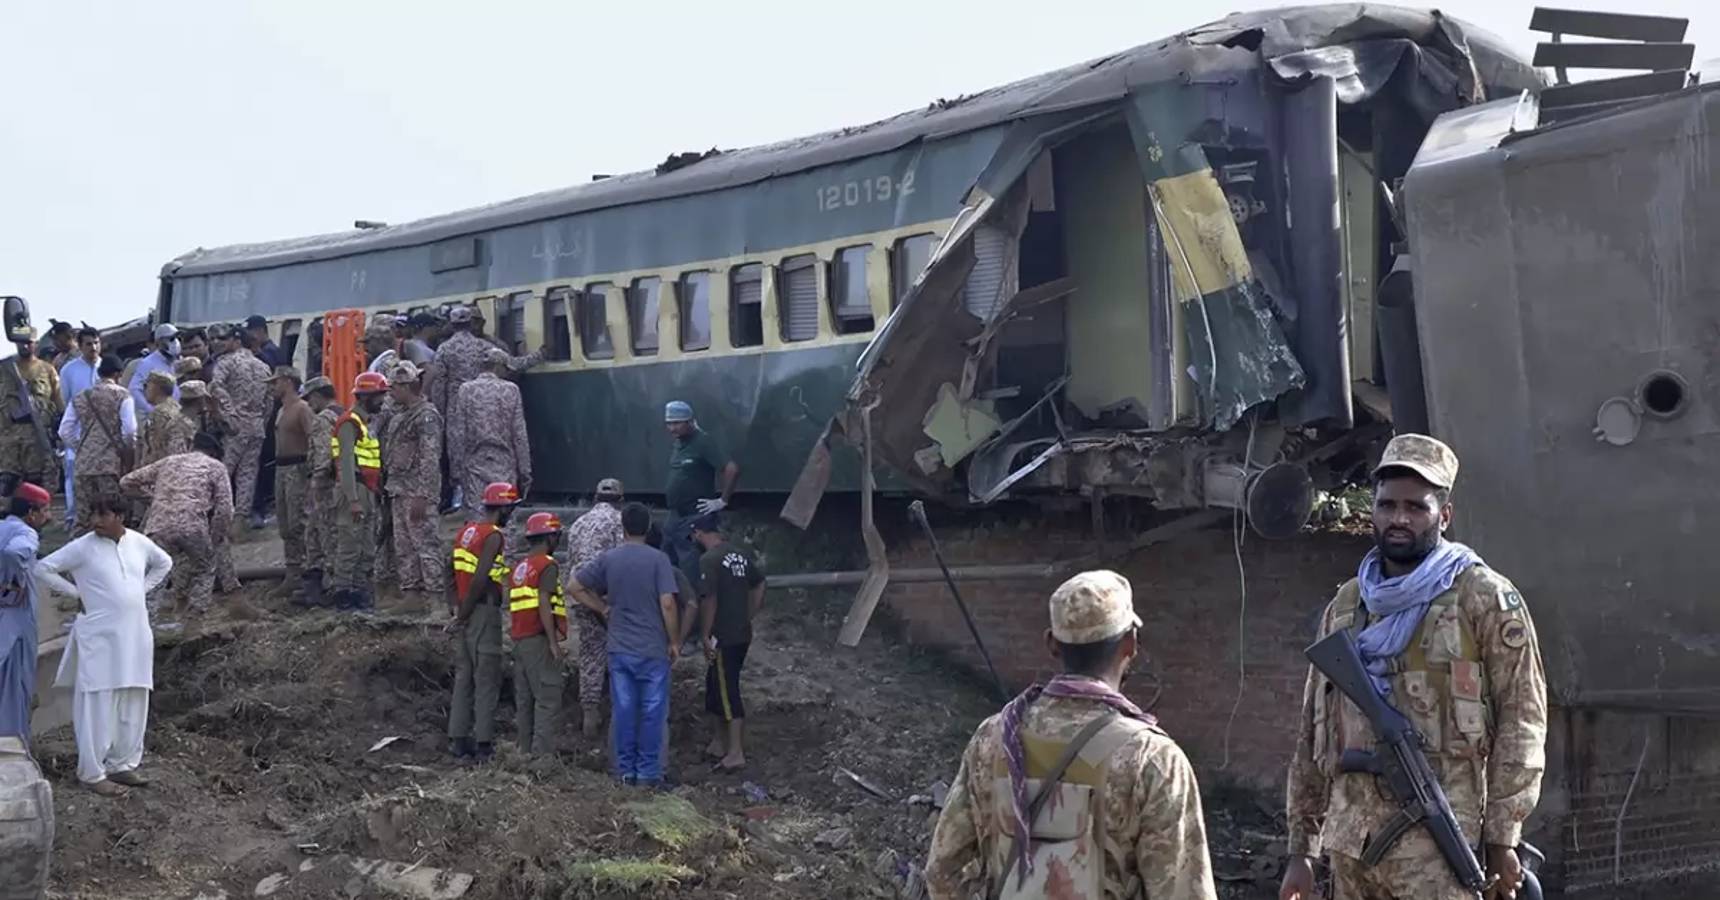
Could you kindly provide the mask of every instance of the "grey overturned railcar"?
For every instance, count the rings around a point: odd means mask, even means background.
[[[1516,580],[1534,611],[1555,705],[1542,813],[1547,847],[1567,859],[1567,887],[1607,884],[1711,865],[1720,837],[1698,814],[1717,776],[1713,748],[1720,744],[1720,625],[1714,539],[1720,527],[1720,266],[1713,248],[1720,229],[1720,85],[1703,85],[1585,108],[1543,107],[1532,97],[1510,98],[1440,119],[1409,172],[1402,192],[1413,256],[1413,302],[1431,430],[1453,444],[1464,463],[1456,499],[1458,534]],[[1664,814],[1652,829],[1625,817],[1630,808],[1661,810],[1669,803],[1692,811]],[[1619,88],[1590,84],[1589,97]],[[1681,70],[1659,84],[1682,85]]]
[[[649,491],[664,482],[666,454],[638,451],[661,443],[660,404],[681,396],[747,466],[744,489],[785,493],[809,454],[819,459],[796,501],[804,511],[825,485],[848,491],[860,483],[852,455],[825,456],[829,419],[857,433],[857,409],[876,403],[876,452],[898,486],[981,503],[1009,494],[1089,489],[1142,496],[1166,507],[1242,502],[1272,462],[1307,462],[1356,422],[1351,396],[1360,392],[1382,418],[1372,300],[1393,233],[1379,206],[1378,180],[1399,176],[1438,113],[1537,84],[1533,70],[1490,38],[1436,13],[1349,3],[1242,14],[1157,42],[863,126],[757,148],[675,157],[656,169],[412,223],[188,253],[164,267],[157,316],[188,324],[264,315],[304,363],[316,363],[315,318],[328,309],[356,307],[379,313],[473,302],[520,348],[547,343],[556,359],[523,379],[540,490],[573,494],[610,475]],[[1275,527],[1293,531],[1310,495],[1295,466],[1273,494],[1290,498]]]

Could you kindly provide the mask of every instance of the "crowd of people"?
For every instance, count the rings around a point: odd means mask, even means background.
[[[663,782],[670,667],[695,635],[707,660],[706,707],[716,725],[707,751],[718,768],[745,766],[740,675],[765,587],[754,554],[724,537],[720,521],[740,472],[681,400],[667,402],[669,518],[663,527],[611,477],[598,482],[589,509],[565,527],[554,513],[533,513],[516,529],[511,519],[533,484],[527,425],[515,374],[541,362],[542,352],[518,356],[485,335],[475,309],[455,307],[444,317],[374,318],[362,336],[368,367],[355,378],[347,407],[325,375],[304,376],[269,338],[265,320],[195,330],[156,325],[146,353],[128,363],[103,353],[101,332],[55,324],[44,346],[15,333],[16,365],[0,367],[13,414],[0,423],[0,471],[8,504],[0,524],[0,732],[25,735],[34,697],[36,596],[52,592],[79,599],[61,680],[73,689],[81,781],[100,794],[120,794],[147,781],[138,771],[152,680],[153,627],[190,625],[222,609],[231,618],[254,619],[264,612],[240,597],[232,546],[242,527],[264,528],[259,482],[266,471],[287,574],[263,604],[367,613],[379,606],[436,616],[442,598],[455,642],[456,676],[448,727],[451,754],[466,761],[491,757],[505,653],[511,652],[518,739],[525,753],[550,754],[559,746],[567,670],[577,676],[581,735],[596,744],[607,716],[616,778],[647,786]],[[64,491],[71,542],[39,562],[35,558],[55,486]],[[450,546],[439,534],[441,513],[463,514]]]

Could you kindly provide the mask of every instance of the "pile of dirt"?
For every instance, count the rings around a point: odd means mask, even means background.
[[[675,671],[671,721],[670,794],[623,787],[607,776],[604,750],[578,737],[576,690],[570,679],[561,752],[545,760],[522,755],[513,746],[511,685],[504,684],[496,761],[484,766],[458,765],[444,753],[453,639],[421,614],[361,618],[320,611],[161,637],[145,767],[156,783],[116,802],[75,789],[76,750],[67,729],[43,737],[36,748],[57,789],[56,895],[162,898],[389,896],[496,898],[691,897],[886,898],[915,896],[935,809],[974,725],[997,707],[982,685],[933,656],[876,633],[857,651],[833,646],[848,598],[773,593],[748,662],[749,768],[738,776],[713,772],[700,754],[710,735],[702,704],[703,661],[685,659]],[[1270,837],[1271,817],[1250,798],[1214,797],[1207,809],[1214,849],[1252,846],[1246,832]],[[1264,896],[1265,855],[1216,858],[1226,898]]]

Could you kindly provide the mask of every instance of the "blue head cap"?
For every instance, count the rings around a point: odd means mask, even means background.
[[[665,407],[665,422],[670,423],[690,421],[694,418],[692,407],[684,401],[676,400],[667,403]]]

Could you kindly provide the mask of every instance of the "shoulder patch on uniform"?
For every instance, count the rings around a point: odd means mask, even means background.
[[[1515,590],[1507,590],[1500,593],[1499,598],[1499,606],[1501,611],[1511,611],[1521,608],[1523,604],[1523,599],[1520,593]]]
[[[1512,649],[1522,649],[1527,645],[1529,638],[1528,626],[1519,619],[1513,618],[1502,623],[1500,630],[1500,640],[1503,645]],[[1508,596],[1517,597],[1514,592]]]

